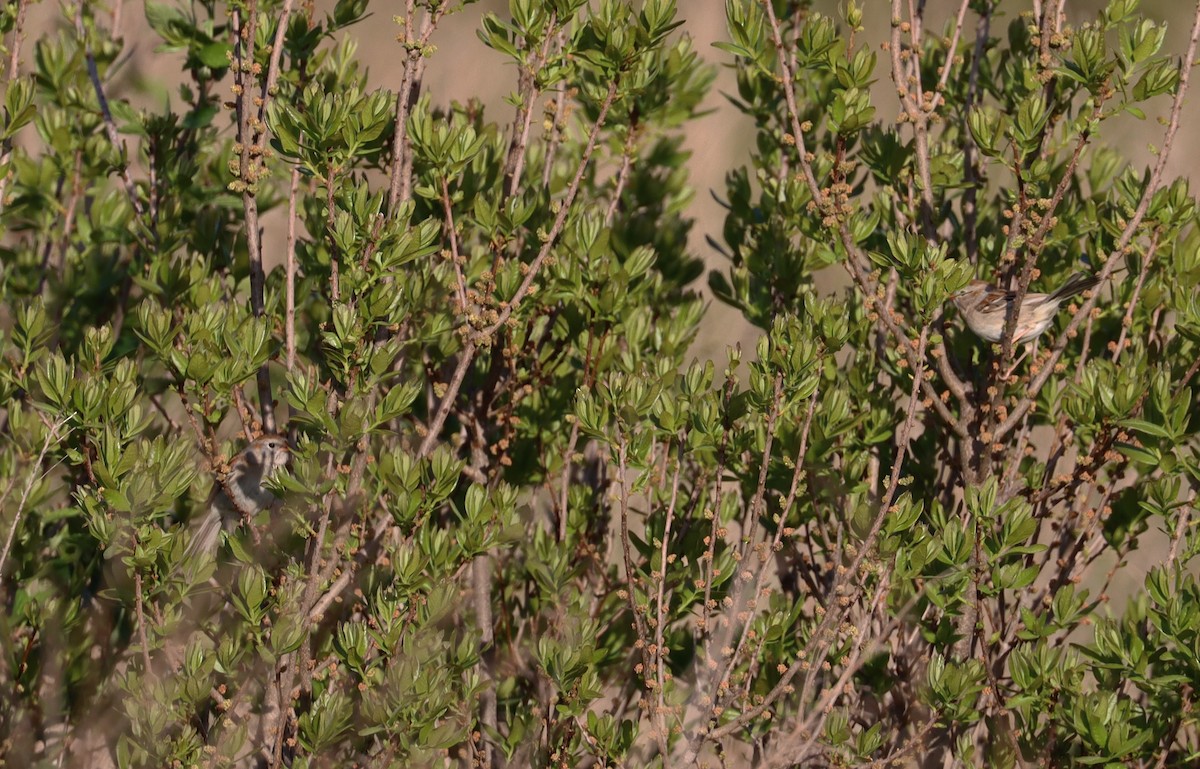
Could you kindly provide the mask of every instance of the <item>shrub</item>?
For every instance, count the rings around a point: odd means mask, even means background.
[[[8,53],[0,141],[0,256],[3,260],[0,476],[5,761],[40,766],[841,766],[1190,765],[1199,749],[1195,707],[1200,589],[1186,566],[1200,548],[1192,517],[1199,479],[1193,382],[1200,365],[1200,228],[1188,184],[1166,176],[1200,30],[1200,6],[1183,57],[1163,51],[1165,27],[1122,0],[1075,26],[1053,0],[1005,17],[994,0],[962,0],[943,29],[919,5],[895,3],[881,61],[853,1],[829,17],[803,2],[728,0],[724,60],[737,74],[732,106],[754,120],[753,166],[727,175],[721,268],[709,274],[710,290],[761,330],[754,354],[699,362],[689,353],[702,322],[701,260],[689,248],[687,131],[716,75],[693,48],[674,0],[518,0],[484,17],[478,37],[513,63],[517,85],[501,123],[477,101],[443,106],[421,84],[442,20],[463,5],[409,0],[397,18],[399,91],[371,90],[348,29],[367,15],[367,0],[339,0],[327,14],[292,0],[144,4],[160,48],[183,62],[186,81],[163,107],[136,108],[112,87],[125,43],[114,30],[122,6],[69,5],[62,29],[26,41],[29,0],[15,0],[0,15]],[[949,301],[974,276],[1011,288],[1014,306],[1083,270],[1099,286],[1066,303],[1024,361],[1012,312],[996,345],[972,336]],[[229,517],[215,554],[187,548],[207,507],[239,481],[247,441],[280,431],[291,441],[291,466],[266,482],[280,503]],[[1106,122],[1161,112],[1161,146],[1149,170],[1100,142]],[[1135,575],[1147,551],[1156,561],[1130,599],[1109,607],[1109,584]],[[283,257],[263,252],[264,214],[286,232]]]

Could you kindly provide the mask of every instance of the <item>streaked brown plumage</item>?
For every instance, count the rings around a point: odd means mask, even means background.
[[[221,530],[231,531],[244,519],[257,513],[272,504],[277,499],[264,485],[265,481],[290,460],[290,451],[286,439],[277,435],[265,435],[251,443],[231,461],[230,470],[223,483],[217,482],[209,498],[206,512],[195,527],[193,535],[185,552],[186,557],[201,553],[216,553]]]
[[[988,342],[998,342],[1002,338],[1008,310],[1015,298],[1015,293],[976,279],[951,298],[968,326],[977,335]],[[1100,279],[1080,272],[1073,275],[1059,288],[1049,294],[1030,292],[1025,295],[1019,311],[1012,342],[1029,342],[1044,333],[1051,324],[1063,301],[1095,286]]]

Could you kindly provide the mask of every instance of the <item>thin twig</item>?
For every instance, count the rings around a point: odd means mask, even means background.
[[[548,58],[550,47],[556,39],[555,28],[557,21],[557,14],[552,10],[542,33],[543,39],[541,48],[520,72],[518,90],[520,101],[514,120],[505,169],[502,203],[513,196],[519,188],[524,167],[532,119],[534,103],[541,92],[537,85],[536,74],[545,64]]]
[[[73,415],[61,419],[56,423],[48,426],[48,432],[37,457],[33,465],[14,515],[12,524],[7,535],[3,548],[0,552],[0,579],[3,575],[5,564],[23,512],[33,488],[40,475],[40,467],[47,453],[50,446],[58,440],[58,430],[68,422]]]
[[[308,573],[301,602],[301,614],[307,613],[310,607],[315,604],[323,549],[332,511],[335,501],[331,492],[323,499],[322,512],[315,535],[310,541],[307,569]],[[300,669],[305,691],[311,686],[310,672],[307,664],[311,651],[307,643],[300,648],[302,653]],[[333,467],[328,467],[327,477],[333,473]]]
[[[624,189],[628,182],[637,148],[636,141],[636,125],[632,120],[627,129],[627,137],[623,146],[621,167],[616,178],[615,188],[604,218],[604,223],[607,228],[611,225],[619,206]]]
[[[564,119],[566,107],[566,92],[561,87],[554,99],[554,113],[552,126],[548,132],[547,146],[543,162],[542,184],[548,191],[553,175],[553,168],[561,138],[562,124]]]
[[[902,60],[902,48],[901,35],[904,25],[898,23],[893,25],[889,44],[892,61],[892,75],[906,120],[914,125],[914,157],[916,161],[921,203],[919,214],[923,233],[930,241],[936,237],[933,219],[935,204],[933,193],[931,162],[928,140],[928,114],[925,109],[920,73],[920,58],[921,52],[919,19],[910,2],[908,28],[910,33],[909,58],[911,73],[905,71]],[[901,0],[892,0],[892,18],[899,20],[901,16]],[[910,86],[916,90],[915,98],[910,91]]]
[[[964,26],[966,12],[970,4],[970,0],[961,0],[950,43],[947,50],[946,61],[942,69],[935,92],[930,103],[930,112],[935,111],[944,99],[944,92],[948,82],[958,44]]]
[[[643,675],[648,683],[653,680],[654,663],[650,652],[651,640],[645,617],[638,604],[638,597],[640,578],[636,575],[630,546],[629,519],[629,489],[631,484],[628,477],[627,444],[623,436],[617,435],[620,541],[625,574],[625,598],[632,616],[634,629],[639,640],[638,648],[642,659]],[[653,735],[658,745],[659,753],[665,761],[668,754],[668,736],[665,724],[665,716],[661,709],[652,708],[650,715],[655,726]]]
[[[136,186],[129,172],[128,152],[124,141],[121,139],[101,81],[91,43],[83,23],[82,2],[75,16],[75,29],[80,41],[84,44],[87,69],[100,109],[108,139],[121,156],[121,161],[118,171],[131,204],[139,219],[144,219],[146,214],[145,208],[139,197]]]
[[[492,610],[493,565],[491,556],[484,554],[475,558],[471,566],[472,588],[472,600],[480,633],[478,649],[481,656],[494,645],[495,631]],[[481,663],[475,669],[483,685],[483,690],[480,695],[480,721],[487,730],[494,732],[498,729],[497,696],[492,673],[488,665]],[[485,736],[482,741],[483,767],[493,767],[494,746],[490,736]]]
[[[484,340],[506,322],[522,298],[528,293],[542,266],[560,236],[581,184],[609,109],[615,99],[618,85],[614,78],[580,159],[572,181],[559,205],[559,210],[538,254],[530,265],[526,278],[495,324],[478,336]],[[459,355],[459,361],[433,418],[426,427],[426,431],[418,451],[418,458],[427,458],[437,444],[445,421],[453,407],[459,391],[478,349],[475,339],[468,337]],[[328,588],[309,613],[310,617],[319,616],[318,609],[324,611],[350,583],[355,569],[346,569]],[[380,516],[371,533],[370,542],[379,542],[391,528],[391,517]],[[368,548],[362,548],[360,552],[365,553]]]
[[[458,304],[458,312],[463,313],[467,312],[467,303],[466,284],[461,265],[458,244],[458,238],[453,215],[453,211],[447,178],[443,177],[441,181],[441,200],[446,221],[446,233],[450,246],[451,261],[456,281],[456,296]]]
[[[967,187],[963,194],[961,205],[964,234],[964,243],[969,261],[974,265],[978,262],[979,253],[978,234],[977,188],[980,180],[977,174],[975,157],[976,147],[969,131],[964,131],[963,136],[963,154],[964,181]],[[980,64],[990,31],[991,3],[987,1],[977,22],[965,103],[961,112],[964,122],[978,99],[978,88]]]
[[[161,396],[157,394],[151,394],[148,396],[151,403],[159,412],[171,427],[173,431],[177,433],[182,432],[182,426],[166,409],[161,400]]]
[[[845,571],[839,570],[839,575],[849,575],[844,578],[854,578],[871,549],[892,504],[892,499],[898,487],[901,468],[905,458],[919,400],[919,380],[923,378],[923,367],[914,372],[914,380],[910,395],[905,419],[899,434],[897,455],[893,463],[888,489],[870,530],[857,546],[858,552],[853,562]],[[797,673],[806,665],[810,665],[810,670],[818,668],[817,656],[806,651],[805,655],[794,662],[772,690],[754,707],[742,713],[736,718],[710,733],[709,739],[716,740],[728,735],[749,723],[764,712],[783,695],[791,691],[791,683]],[[840,612],[831,607],[827,609],[821,628],[811,636],[813,643],[820,638],[824,627],[833,623],[834,618],[844,616],[852,604],[847,604]],[[921,331],[918,359],[923,360],[928,331],[928,326]],[[839,576],[830,595],[834,595],[841,586],[843,578]],[[810,687],[808,679],[801,695],[801,702],[807,699],[806,693]]]
[[[288,203],[288,218],[285,251],[286,284],[285,293],[285,361],[287,370],[291,372],[295,368],[296,350],[296,339],[295,322],[296,306],[295,285],[297,276],[296,243],[297,202],[299,179],[299,167],[292,167]]]
[[[415,13],[415,0],[406,0],[403,45],[405,49],[405,57],[401,87],[397,94],[397,100],[390,175],[388,212],[394,213],[399,202],[409,200],[408,190],[410,182],[405,179],[404,190],[402,195],[402,178],[407,164],[406,159],[411,151],[407,134],[407,119],[416,97],[418,82],[415,77],[416,58],[420,57],[422,53],[413,46],[413,17]]]
[[[1196,494],[1194,490],[1180,510],[1178,519],[1172,535],[1165,565],[1170,566],[1177,560],[1180,543],[1183,539],[1190,520],[1191,513],[1196,501]]]
[[[83,150],[78,148],[74,156],[74,168],[70,192],[70,197],[64,219],[62,234],[59,240],[57,261],[48,267],[57,273],[57,277],[61,280],[64,275],[71,243],[70,239],[73,233],[79,203],[83,197],[84,190],[82,182]]]
[[[795,456],[793,473],[789,490],[781,505],[775,532],[768,551],[763,552],[758,566],[753,593],[749,603],[751,609],[757,608],[756,602],[763,593],[768,561],[767,554],[779,552],[784,534],[787,529],[786,522],[788,514],[795,502],[800,485],[805,476],[805,457],[820,389],[816,387],[810,397],[800,437],[799,446]],[[734,666],[741,657],[753,623],[748,619],[743,625],[742,634],[715,692],[719,692],[728,687],[729,678]],[[759,650],[767,639],[765,633],[760,638]],[[746,687],[751,685],[751,677],[747,676]]]
[[[783,400],[783,374],[778,374],[775,379],[773,394],[763,429],[765,434],[759,467],[758,479],[754,494],[747,505],[742,525],[741,547],[735,559],[738,564],[734,593],[730,604],[742,611],[742,607],[753,607],[759,595],[767,561],[766,554],[761,554],[753,595],[745,602],[745,592],[754,575],[741,565],[748,562],[750,554],[757,549],[756,535],[757,519],[761,515],[766,493],[772,453]],[[713,674],[707,677],[702,695],[712,701],[713,711],[723,706],[720,692],[728,690],[729,678],[739,661],[753,624],[751,616],[746,616],[732,654],[724,655],[724,663],[712,668]],[[726,648],[734,632],[732,624],[720,643],[722,648]],[[782,519],[776,531],[776,542],[784,529]],[[801,460],[796,466],[793,477],[804,466]]]
[[[473,341],[468,340],[459,355],[459,361],[448,385],[434,417],[427,426],[425,435],[418,451],[418,458],[425,458],[431,453],[439,438],[441,429],[453,406],[458,392],[474,358],[477,349]]]
[[[267,75],[263,82],[261,101],[259,105],[259,120],[264,121],[269,100],[274,94],[280,70],[280,63],[288,24],[294,0],[284,0],[284,4],[281,10],[277,28],[273,40]]]
[[[149,676],[151,669],[151,663],[144,612],[143,580],[140,569],[135,569],[134,573],[135,593],[135,611],[137,619],[137,628],[145,674]]]
[[[6,82],[12,84],[16,79],[19,72],[20,56],[24,33],[24,27],[26,12],[29,0],[17,0],[17,8],[7,70]],[[0,174],[0,213],[5,208],[5,194],[10,170],[8,166],[12,151],[12,137],[7,137],[0,145]]]
[[[668,558],[671,542],[671,533],[676,510],[683,460],[683,446],[681,442],[676,448],[675,465],[672,481],[670,498],[665,516],[664,528],[659,545],[660,570],[657,576],[657,587],[655,623],[654,655],[656,659],[656,669],[657,683],[655,695],[657,700],[656,708],[661,714],[666,712],[665,690],[667,685],[665,662],[667,651],[664,647],[664,629],[667,622],[664,599],[665,600],[668,565]],[[664,453],[669,458],[670,452],[669,447]]]
[[[867,643],[868,634],[865,629],[878,610],[880,603],[887,594],[890,581],[888,574],[883,574],[880,578],[873,597],[854,636],[852,651],[844,662],[842,673],[834,684],[825,687],[822,697],[808,712],[803,722],[797,727],[796,732],[807,737],[793,756],[784,758],[785,766],[802,765],[818,735],[823,734],[826,720],[832,709],[833,703],[842,696],[850,679],[860,668],[863,657],[879,648],[907,612],[900,612],[898,616],[893,618],[881,634]]]
[[[899,759],[924,745],[924,740],[939,722],[940,713],[934,712],[922,727],[914,733],[912,737],[904,744],[885,757],[873,761],[861,767],[861,769],[883,769],[900,765]]]
[[[23,38],[25,16],[29,0],[17,0],[17,9],[7,70],[7,82],[11,83],[17,77],[20,60],[21,46]]]
[[[1132,324],[1134,313],[1143,287],[1148,276],[1150,266],[1157,250],[1161,230],[1156,229],[1152,235],[1151,242],[1144,256],[1139,274],[1122,320],[1121,330],[1113,352],[1112,359],[1113,365],[1117,363],[1125,347],[1129,330]],[[1088,345],[1084,344],[1085,351]]]
[[[579,423],[577,419],[573,422],[564,457],[564,464],[561,482],[560,482],[557,529],[558,542],[566,542],[568,524],[569,494],[574,457],[580,433]]]
[[[399,203],[408,201],[411,197],[412,175],[412,150],[407,131],[407,120],[418,96],[425,63],[425,51],[433,32],[450,4],[441,2],[434,11],[424,17],[419,38],[414,38],[413,19],[416,12],[415,0],[406,0],[403,45],[405,49],[405,62],[401,86],[397,95],[395,133],[393,138],[388,201],[388,212],[394,214]]]
[[[722,412],[725,416],[722,425],[722,431],[713,483],[711,510],[708,514],[711,520],[705,552],[702,557],[704,589],[704,598],[701,608],[699,627],[704,636],[704,658],[712,659],[713,633],[711,619],[712,603],[712,586],[715,575],[715,557],[718,534],[721,524],[721,506],[723,498],[723,478],[732,429],[729,423],[732,399],[737,388],[737,381],[730,375],[726,382],[722,398]]]
[[[331,304],[336,305],[340,300],[340,262],[341,256],[335,237],[335,217],[336,211],[335,198],[337,171],[331,162],[327,167],[325,178],[326,190],[326,231],[330,252],[330,267],[329,292]]]

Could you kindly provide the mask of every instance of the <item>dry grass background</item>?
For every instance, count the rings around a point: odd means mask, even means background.
[[[695,222],[690,238],[691,253],[704,259],[710,269],[724,269],[723,258],[705,242],[708,236],[720,242],[724,212],[713,196],[723,197],[726,173],[748,163],[753,146],[753,126],[723,96],[736,90],[727,55],[711,45],[727,38],[723,0],[678,0],[680,17],[686,21],[678,32],[691,37],[699,54],[717,69],[717,79],[704,105],[708,113],[686,126],[685,142],[692,154],[688,171],[696,192],[689,211]],[[500,54],[485,47],[476,35],[483,13],[507,14],[508,0],[484,0],[446,18],[432,38],[437,50],[429,62],[422,86],[437,106],[474,97],[481,99],[491,120],[508,126],[514,109],[503,100],[516,86],[516,70]],[[109,9],[119,9],[120,31],[127,49],[119,68],[110,76],[109,98],[127,98],[136,104],[160,106],[176,94],[182,70],[182,56],[155,50],[159,41],[146,23],[143,2],[107,1]],[[369,68],[371,86],[393,89],[400,87],[398,28],[391,16],[404,10],[402,1],[374,0],[367,19],[342,33],[356,40],[360,60]],[[1169,98],[1160,97],[1144,122],[1128,116],[1106,123],[1098,141],[1117,146],[1137,165],[1150,164],[1163,132],[1159,121],[1169,109]],[[758,334],[736,311],[712,300],[693,351],[695,357],[723,362],[727,346],[740,344],[751,354]],[[1200,97],[1194,95],[1186,102],[1167,177],[1192,177],[1200,144]],[[1165,553],[1167,538],[1153,528],[1143,538],[1138,552],[1111,584],[1109,591],[1116,605],[1142,584],[1145,571]],[[1142,13],[1169,24],[1164,50],[1183,53],[1191,4],[1174,0],[1142,2]],[[21,71],[30,71],[36,38],[68,23],[62,5],[44,0],[30,9]],[[890,31],[890,1],[862,0],[866,30],[859,36],[877,50]],[[283,211],[275,210],[263,216],[265,258],[269,268],[280,262],[285,231]],[[899,110],[886,66],[881,61],[873,91],[879,120],[892,120]],[[942,30],[957,11],[959,0],[926,0],[926,29]],[[1074,25],[1093,18],[1106,4],[1101,0],[1070,0],[1067,4],[1068,21]],[[1029,2],[1006,1],[992,27],[993,36],[1001,35],[1016,14],[1030,6]],[[817,0],[815,10],[837,16],[843,4],[833,0]],[[845,286],[844,274],[832,272],[822,278],[828,291]],[[317,0],[314,4],[317,14],[331,11],[335,0]],[[1100,580],[1113,564],[1111,556],[1092,572]],[[702,279],[695,288],[711,298]]]

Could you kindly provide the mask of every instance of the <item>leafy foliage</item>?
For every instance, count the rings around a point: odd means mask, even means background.
[[[1071,27],[1052,1],[1006,17],[992,0],[966,0],[944,30],[925,29],[924,5],[896,7],[882,56],[863,30],[863,8],[851,1],[834,18],[794,0],[727,0],[728,40],[716,45],[737,79],[728,101],[755,125],[750,165],[727,174],[721,267],[708,275],[709,289],[761,330],[753,356],[734,348],[723,363],[690,358],[703,315],[700,259],[689,250],[687,131],[717,74],[696,53],[675,0],[511,0],[506,14],[485,13],[478,39],[515,65],[511,118],[488,115],[478,101],[442,106],[420,87],[443,18],[469,4],[411,0],[396,19],[398,91],[371,89],[352,37],[367,0],[339,0],[327,14],[284,0],[144,4],[161,53],[179,56],[186,80],[165,106],[139,109],[112,92],[123,44],[103,9],[79,3],[61,30],[24,42],[25,0],[0,11],[9,62],[0,125],[0,410],[0,589],[4,598],[4,752],[40,766],[842,766],[1191,765],[1199,749],[1194,692],[1200,590],[1187,567],[1200,549],[1193,513],[1200,481],[1195,384],[1200,358],[1200,226],[1188,184],[1164,177],[1198,34],[1180,61],[1133,0],[1114,0],[1093,19]],[[1011,315],[998,345],[971,336],[947,301],[976,276],[1025,294],[1054,287],[1082,268],[1103,282],[1059,312],[1034,355],[1018,361]],[[292,442],[292,466],[268,482],[281,503],[238,522],[214,557],[187,551],[193,530],[246,440],[278,430]],[[1166,127],[1155,167],[1142,170],[1102,141],[1107,121],[1159,112]],[[284,210],[285,254],[265,263],[259,213]],[[1133,564],[1157,530],[1162,553],[1143,577]],[[1109,585],[1133,577],[1143,587],[1110,607]],[[900,108],[875,96],[887,76]]]

